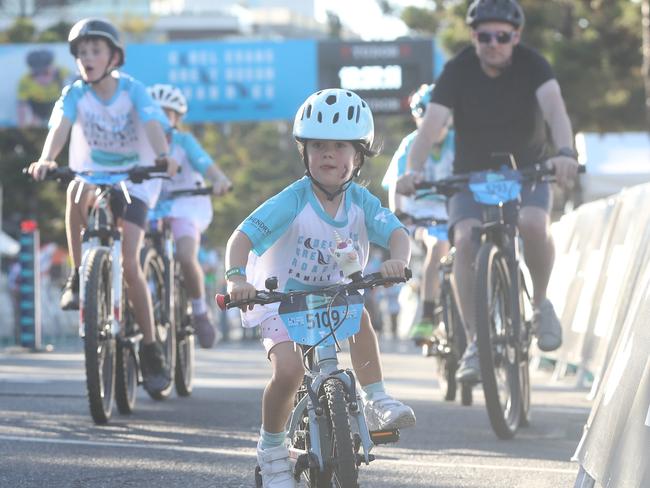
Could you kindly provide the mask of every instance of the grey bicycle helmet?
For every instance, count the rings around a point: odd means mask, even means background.
[[[104,20],[93,18],[87,18],[79,21],[71,28],[68,38],[70,52],[76,59],[77,55],[78,45],[81,40],[96,37],[103,38],[108,41],[112,49],[118,52],[120,56],[117,67],[124,65],[125,58],[124,47],[121,41],[119,33],[115,26],[111,23]]]
[[[48,49],[41,49],[37,50],[31,51],[26,55],[26,61],[32,72],[37,73],[41,73],[47,70],[47,69],[52,63],[54,59],[54,55],[52,51]]]
[[[511,24],[517,29],[521,28],[524,24],[525,19],[523,11],[519,4],[514,0],[474,0],[468,9],[466,17],[466,23],[474,29],[479,23],[491,21],[504,22]]]

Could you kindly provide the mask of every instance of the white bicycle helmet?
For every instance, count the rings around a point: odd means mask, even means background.
[[[424,84],[411,96],[410,103],[410,107],[413,117],[417,118],[421,118],[423,117],[427,107],[431,100],[432,93],[435,85],[433,84],[428,85]]]
[[[321,90],[308,97],[296,113],[293,129],[293,135],[298,140],[308,140],[312,139],[331,140],[360,141],[367,148],[371,147],[374,137],[374,125],[372,113],[367,103],[355,93],[349,90],[335,88]]]
[[[187,100],[180,89],[174,86],[167,84],[155,84],[147,89],[148,92],[154,101],[155,101],[163,108],[170,109],[175,111],[182,115],[186,114],[188,110]]]

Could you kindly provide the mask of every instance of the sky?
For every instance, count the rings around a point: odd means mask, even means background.
[[[344,25],[348,26],[351,30],[358,33],[365,40],[391,40],[399,36],[407,34],[407,29],[404,23],[395,17],[383,16],[376,0],[315,0],[315,15],[318,20],[325,21],[327,9],[337,14]],[[392,4],[399,6],[432,6],[431,0],[391,0]]]

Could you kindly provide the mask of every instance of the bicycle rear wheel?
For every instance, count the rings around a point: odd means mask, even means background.
[[[465,347],[464,340],[464,330],[462,333],[462,345],[459,328],[461,330],[459,315],[452,293],[452,291],[448,285],[443,284],[441,292],[442,315],[445,328],[446,342],[443,346],[443,350],[440,355],[435,358],[438,364],[438,375],[440,386],[446,401],[455,401],[457,390],[457,382],[455,376],[457,369],[459,359]]]
[[[151,398],[158,400],[163,400],[169,396],[173,387],[172,379],[175,371],[176,353],[176,331],[171,319],[166,302],[166,298],[164,275],[164,268],[158,255],[154,248],[146,247],[142,251],[141,259],[143,269],[152,300],[154,328],[154,338],[161,345],[165,358],[166,375],[170,380],[167,387],[158,391],[147,391]]]
[[[96,424],[106,424],[111,416],[115,391],[116,341],[112,333],[112,326],[110,318],[110,312],[112,308],[111,297],[111,261],[109,252],[103,248],[90,249],[84,274],[85,290],[83,301],[85,366],[87,391],[91,415]]]
[[[189,310],[189,305],[181,272],[177,264],[177,269],[174,275],[175,279],[174,290],[175,294],[174,301],[175,310],[174,315],[174,320],[176,331],[176,350],[175,385],[178,396],[189,396],[193,390],[194,367],[194,336],[191,324],[191,318]]]
[[[516,336],[514,320],[519,320],[513,315],[518,307],[513,307],[512,301],[511,282],[506,261],[497,246],[491,243],[485,243],[480,247],[477,259],[477,277],[475,294],[477,337],[483,389],[489,418],[493,429],[499,438],[509,439],[514,436],[519,425],[521,414],[521,390],[519,374],[519,366],[520,356],[518,346],[520,340]]]

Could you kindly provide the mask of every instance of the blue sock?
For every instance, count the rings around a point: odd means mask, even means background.
[[[260,446],[263,449],[268,449],[276,447],[283,445],[287,435],[287,431],[283,431],[278,433],[271,433],[267,432],[262,428],[260,428],[260,437],[261,441]]]
[[[374,395],[380,393],[385,393],[385,386],[383,381],[379,381],[368,385],[362,386],[364,400],[368,401],[372,400]]]

